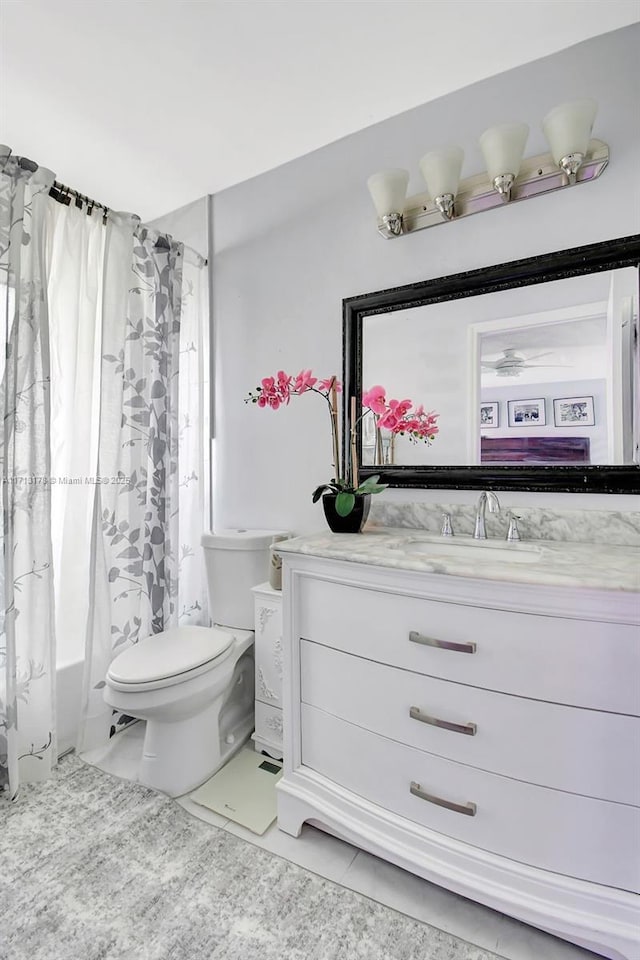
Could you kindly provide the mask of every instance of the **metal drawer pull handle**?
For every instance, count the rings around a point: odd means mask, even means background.
[[[475,816],[477,808],[475,803],[458,804],[428,793],[422,790],[420,784],[411,781],[410,788],[410,793],[419,798],[442,807],[446,808],[455,812],[470,816]]]
[[[440,640],[423,635],[416,631],[409,632],[409,640],[412,642],[454,651],[471,654],[476,652],[476,644],[473,642],[459,642]]]
[[[444,720],[422,713],[419,707],[411,706],[409,713],[411,718],[427,724],[451,731],[472,736],[476,736],[477,728],[475,723],[460,724]]]

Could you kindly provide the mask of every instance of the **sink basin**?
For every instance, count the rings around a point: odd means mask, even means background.
[[[428,557],[439,557],[470,562],[475,561],[493,563],[533,563],[539,561],[541,557],[540,547],[516,542],[475,540],[469,537],[442,538],[414,537],[396,545],[392,548],[406,553]]]

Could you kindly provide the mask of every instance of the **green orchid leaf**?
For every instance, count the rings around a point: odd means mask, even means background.
[[[379,476],[373,476],[366,479],[358,488],[357,493],[379,493],[386,489],[388,485],[384,484],[378,484]]]
[[[337,496],[335,506],[337,514],[342,517],[347,517],[352,511],[355,504],[355,497],[354,493],[341,492]]]
[[[360,484],[358,488],[358,492],[364,491],[365,492],[370,488],[376,486],[378,477],[370,477],[365,480]]]
[[[358,492],[364,488],[368,488],[368,487],[377,485],[379,480],[379,475],[375,475],[367,478],[362,482],[358,488]]]
[[[341,488],[337,484],[332,482],[332,483],[321,484],[321,485],[317,487],[312,496],[312,502],[316,503],[325,492],[338,494]]]

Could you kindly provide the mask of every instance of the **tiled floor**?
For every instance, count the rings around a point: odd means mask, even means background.
[[[279,830],[275,823],[261,837],[184,797],[176,801],[193,815],[332,881],[340,884],[405,914],[500,955],[509,960],[600,960],[594,954],[459,896],[377,858],[306,824],[300,837],[295,839]],[[138,723],[116,735],[107,746],[83,755],[84,759],[107,772],[125,779],[135,780],[144,736],[144,723]]]

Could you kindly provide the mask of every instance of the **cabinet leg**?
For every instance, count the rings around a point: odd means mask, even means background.
[[[294,837],[299,837],[305,820],[309,815],[309,812],[305,805],[295,798],[281,791],[279,783],[276,787],[277,795],[277,820],[278,828],[284,832]]]

